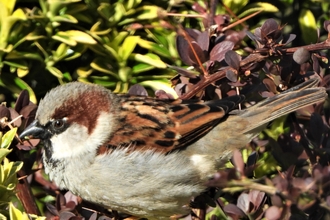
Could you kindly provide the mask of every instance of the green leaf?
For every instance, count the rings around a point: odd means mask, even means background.
[[[8,218],[3,214],[5,213],[0,213],[0,219],[6,220]],[[0,204],[1,206],[1,202]],[[1,209],[0,211],[2,211]]]
[[[38,32],[40,31],[35,30],[34,31],[29,33],[29,34],[25,36],[25,40],[29,41],[33,41],[41,39],[46,38],[45,36],[40,33]]]
[[[120,32],[115,36],[115,37],[109,44],[109,46],[115,49],[115,50],[119,48],[120,47],[122,43],[129,34],[128,32],[124,31]]]
[[[237,16],[240,18],[244,17],[258,11],[260,11],[274,13],[278,12],[280,10],[277,7],[269,3],[259,2],[256,3],[248,4],[247,7],[244,8],[242,13],[239,15]]]
[[[124,41],[122,45],[119,49],[118,51],[118,55],[121,59],[122,61],[126,61],[134,50],[137,44],[140,39],[140,37],[138,36],[128,36]]]
[[[151,51],[156,53],[162,56],[169,58],[171,57],[171,55],[168,50],[164,47],[160,46],[160,45],[153,42],[142,39],[139,39],[138,44],[138,45],[146,49],[151,50]]]
[[[131,75],[132,69],[129,67],[122,67],[124,68],[120,68],[118,72],[118,75],[121,81],[124,82],[128,82],[128,80]]]
[[[29,73],[29,69],[27,69],[17,68],[17,75],[20,79],[21,78],[25,76]]]
[[[54,54],[53,55],[57,57],[64,57],[66,56],[68,51],[70,47],[66,44],[65,43],[61,43],[57,48]]]
[[[49,7],[48,6],[47,15],[51,18],[53,16],[57,15],[62,9],[68,7],[66,6],[72,3],[79,2],[82,0],[64,0],[58,1],[54,0],[52,1],[46,1]],[[42,2],[41,0],[40,2]]]
[[[46,67],[47,70],[55,76],[60,79],[64,78],[63,77],[63,73],[57,68],[52,66],[50,66]]]
[[[72,4],[67,6],[66,9],[65,13],[68,14],[72,15],[82,12],[82,13],[88,9],[88,5],[84,3],[78,3],[80,4],[75,3],[77,4]]]
[[[23,90],[26,89],[29,93],[30,101],[34,103],[37,103],[37,100],[34,92],[32,88],[24,81],[18,77],[17,77],[12,74],[6,72],[2,72],[0,76],[0,83],[3,87],[4,86],[12,92],[18,94]]]
[[[26,61],[22,60],[17,60],[13,61],[15,60],[10,61],[6,60],[8,61],[3,61],[3,63],[8,65],[12,67],[26,69],[28,69],[28,65]]]
[[[108,75],[109,76],[92,76],[90,77],[92,82],[96,84],[101,85],[105,87],[114,87],[117,83],[113,78]],[[86,81],[88,80],[80,78],[79,81],[86,82],[90,82],[90,80]]]
[[[102,26],[102,22],[100,21],[99,21],[95,23],[90,29],[91,34],[101,35],[105,35],[110,33],[111,29],[111,28],[104,29]]]
[[[140,63],[138,64],[134,66],[133,66],[132,70],[132,74],[137,74],[148,71],[154,69],[155,69],[155,67],[151,65],[144,63]]]
[[[112,15],[112,13],[111,13],[113,10],[110,4],[108,3],[102,2],[101,4],[100,2],[100,5],[97,9],[98,13],[103,17],[108,20]]]
[[[6,177],[6,179],[4,182],[7,186],[7,188],[11,190],[15,189],[15,186],[18,180],[17,181],[17,177],[16,173],[22,168],[23,164],[23,162],[21,161],[9,162],[9,160],[7,159],[5,159],[3,165],[5,173],[4,171],[4,173]]]
[[[10,219],[13,220],[29,220],[29,218],[27,214],[14,207],[14,206],[11,202],[9,205],[9,209]]]
[[[67,44],[71,46],[76,46],[77,42],[79,43],[90,44],[96,44],[97,42],[88,34],[84,32],[76,30],[70,30],[66,31],[60,31],[55,34],[52,38],[59,41]]]
[[[250,0],[223,0],[222,3],[229,8],[236,14],[239,11],[245,6],[246,6],[249,1]]]
[[[136,17],[136,20],[149,20],[154,19],[159,17],[159,13],[163,10],[157,6],[153,5],[145,5],[141,7],[140,7],[137,9],[133,9],[133,10],[128,12],[127,16],[128,16],[134,13],[135,16],[133,17]]]
[[[211,211],[206,214],[205,219],[208,220],[214,219],[215,218],[211,216],[216,216],[218,220],[219,219],[227,219],[227,215],[223,212],[223,210],[218,207],[215,208]]]
[[[104,73],[109,74],[115,77],[116,78],[118,78],[118,75],[114,72],[112,71],[113,69],[112,65],[106,60],[99,57],[97,58],[95,58],[90,65],[92,68],[96,70]]]
[[[271,127],[268,129],[264,129],[264,132],[269,136],[275,140],[277,140],[279,136],[285,133],[284,123],[285,123],[286,116],[281,116],[283,117],[278,118],[272,122]]]
[[[134,52],[131,56],[134,60],[145,63],[152,65],[158,68],[163,68],[163,69],[167,67],[166,65],[157,55],[150,53],[144,55],[140,54],[134,54]]]
[[[88,34],[84,32],[76,30],[71,30],[64,32],[69,36],[76,41],[80,43],[89,44],[96,44],[97,42]]]
[[[83,44],[78,44],[78,45],[74,47],[70,47],[69,45],[62,43],[61,43],[53,54],[53,60],[56,62],[63,60],[71,60],[81,56],[83,53],[87,48],[87,46]]]
[[[10,145],[16,134],[17,130],[17,128],[14,128],[10,130],[3,135],[0,148],[9,148]]]
[[[73,16],[79,21],[82,22],[89,24],[92,24],[92,19],[93,21],[92,15],[88,13],[86,13],[80,12],[82,13],[78,13]]]
[[[0,164],[3,160],[12,150],[6,149],[4,149],[0,148]],[[1,177],[1,173],[0,172],[0,177]],[[0,179],[1,181],[1,178]]]
[[[2,6],[5,10],[6,8],[6,10],[8,14],[6,15],[12,14],[13,11],[16,3],[16,0],[0,0],[0,4],[2,4]]]
[[[159,15],[160,17],[162,13],[162,9],[154,5],[146,5],[141,7],[140,7],[137,9],[132,9],[127,12],[125,17],[129,17],[127,19],[121,20],[118,24],[119,26],[124,25],[126,25],[130,23],[139,22],[145,20],[151,20],[159,18]]]
[[[70,48],[65,58],[66,61],[75,59],[83,55],[86,50],[87,50],[88,46],[84,44],[78,44],[76,47]]]
[[[12,16],[13,17],[15,17],[17,19],[26,20],[27,18],[26,14],[24,12],[21,8],[16,9],[13,13]]]
[[[76,46],[77,44],[77,43],[74,39],[69,36],[64,32],[60,31],[61,32],[57,32],[54,36],[53,34],[52,39],[62,42],[71,46]]]
[[[43,62],[44,60],[37,52],[33,53],[29,52],[22,52],[14,50],[12,51],[5,56],[6,60],[17,59],[30,59],[37,60]]]
[[[299,15],[299,25],[302,33],[302,37],[305,43],[309,44],[312,43],[316,43],[317,41],[317,30],[316,21],[314,16],[312,12],[308,9],[302,9]]]
[[[111,24],[115,24],[122,20],[122,19],[126,12],[126,10],[124,6],[121,2],[117,1],[113,6],[113,12],[112,16],[110,16],[108,20]]]
[[[88,66],[86,67],[79,67],[76,71],[79,77],[85,78],[89,76],[93,71],[93,69]]]
[[[8,43],[8,37],[11,30],[13,26],[17,21],[21,20],[25,20],[26,18],[25,13],[21,10],[23,9],[17,9],[12,15],[8,16],[5,17],[1,16],[0,25],[1,23],[0,35],[0,39],[1,47],[4,48],[6,44],[7,41]],[[4,11],[1,9],[0,12],[1,13]],[[1,7],[1,3],[0,2],[0,7]]]
[[[58,16],[55,16],[52,20],[52,21],[57,22],[61,22],[74,23],[78,23],[78,20],[74,17],[70,15],[66,14]]]
[[[97,54],[95,55],[105,56],[109,57],[108,48],[107,49],[106,45],[94,44],[96,45],[85,45],[90,49],[95,53]],[[116,54],[117,54],[116,50],[115,53]]]
[[[136,8],[136,6],[137,6],[143,1],[141,0],[126,0],[128,1],[124,1],[125,6],[126,10],[133,9],[131,8]]]

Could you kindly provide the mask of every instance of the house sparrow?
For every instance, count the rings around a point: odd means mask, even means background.
[[[192,197],[197,196],[206,189],[206,182],[229,157],[234,149],[241,148],[262,131],[270,121],[301,108],[324,100],[327,95],[324,88],[314,87],[320,82],[316,79],[312,79],[287,91],[264,100],[255,105],[242,110],[237,110],[236,106],[244,101],[244,96],[238,95],[218,100],[206,102],[187,100],[158,100],[153,98],[114,94],[100,86],[75,82],[60,86],[50,91],[39,104],[36,119],[19,137],[24,138],[37,138],[42,140],[44,144],[43,162],[46,172],[59,187],[67,189],[87,200],[115,210],[150,219],[166,219],[175,214],[184,214],[189,212],[188,204]]]

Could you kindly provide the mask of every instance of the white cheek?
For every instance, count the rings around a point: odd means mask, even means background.
[[[79,148],[84,141],[87,141],[84,137],[88,136],[88,132],[86,127],[80,126],[76,124],[72,124],[69,128],[62,133],[58,135],[54,135],[51,139],[52,144],[53,148],[53,158],[60,159],[66,157],[76,156],[79,152],[80,154]]]
[[[101,113],[98,118],[96,126],[92,133],[89,136],[87,127],[85,127],[77,124],[73,124],[62,133],[57,135],[54,135],[51,139],[52,144],[53,148],[53,159],[62,159],[68,157],[73,157],[91,155],[95,155],[96,151],[98,147],[106,142],[110,136],[113,127],[114,119],[111,114]]]

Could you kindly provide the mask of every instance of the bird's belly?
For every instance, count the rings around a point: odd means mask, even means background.
[[[200,177],[200,173],[191,164],[191,159],[182,155],[169,154],[165,156],[159,153],[155,153],[150,151],[143,154],[139,153],[128,153],[124,150],[116,150],[109,154],[97,156],[95,161],[83,170],[74,170],[66,169],[67,176],[62,183],[62,187],[66,188],[86,200],[120,211],[141,217],[146,217],[150,219],[168,219],[168,217],[177,214],[184,214],[190,211],[188,206],[191,199],[205,190],[204,179]]]

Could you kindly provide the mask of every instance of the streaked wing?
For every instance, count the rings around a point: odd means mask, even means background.
[[[131,146],[129,147],[136,150],[141,149],[151,149],[155,151],[161,151],[167,153],[179,149],[185,148],[205,135],[216,125],[226,118],[228,112],[236,108],[236,106],[244,100],[244,96],[233,96],[220,100],[205,102],[189,100],[159,100],[143,97],[120,96],[122,100],[118,117],[119,122],[117,129],[111,138],[107,146],[103,146],[100,150],[110,150],[117,147],[122,147]]]

